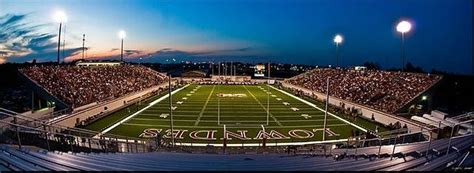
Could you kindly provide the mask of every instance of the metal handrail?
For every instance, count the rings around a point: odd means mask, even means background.
[[[98,134],[100,134],[100,132],[95,131],[86,129],[78,128],[72,128],[56,124],[54,125],[48,122],[43,120],[39,120],[35,118],[27,117],[20,114],[13,115],[8,113],[4,113],[0,112],[0,114],[3,114],[14,118],[18,118],[23,120],[30,121],[34,123],[39,123],[42,125],[54,128],[58,128],[62,130],[67,130],[73,132],[83,133],[87,135],[94,136]],[[108,134],[101,134],[101,136],[105,136],[115,138],[127,138],[135,140],[142,140],[139,138],[122,136],[120,135]],[[1,108],[0,109],[1,110],[5,111],[7,109]]]
[[[80,147],[85,147],[79,145],[79,141],[82,139],[87,139],[89,146],[88,148],[92,151],[92,149],[102,149],[103,151],[103,148],[93,148],[91,144],[91,141],[99,142],[99,146],[101,142],[101,141],[118,142],[120,142],[116,139],[115,137],[115,140],[107,140],[107,138],[97,138],[78,136],[70,134],[52,131],[45,130],[26,126],[10,122],[4,120],[0,120],[0,124],[6,124],[14,127],[17,134],[18,145],[21,150],[22,146],[19,131],[20,133],[20,128],[21,128],[33,131],[34,132],[28,132],[26,133],[31,133],[35,132],[42,133],[46,135],[45,139],[48,147],[48,150],[50,150],[49,139],[48,135],[52,135],[54,136],[59,135],[65,137],[73,137],[75,142],[70,142],[71,147],[71,151],[74,151],[73,143],[75,143]],[[128,146],[134,144],[134,141],[130,141],[130,143],[127,139],[126,141],[120,141],[121,144],[122,143],[126,143],[127,145],[127,150],[129,149]],[[135,144],[138,145],[143,145],[143,148],[144,147],[148,144],[148,142],[142,140],[137,143],[136,141]],[[148,151],[144,148],[143,152],[144,150],[144,152]],[[97,145],[97,142],[93,144]]]

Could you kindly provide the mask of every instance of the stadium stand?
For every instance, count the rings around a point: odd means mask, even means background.
[[[33,66],[20,69],[20,71],[45,89],[50,93],[68,104],[74,108],[89,104],[96,102],[101,102],[119,97],[129,93],[143,90],[159,84],[166,80],[166,76],[141,65],[129,65],[123,64],[116,66],[79,67],[77,66]]]
[[[453,138],[451,145],[451,152],[447,155],[448,144],[448,140],[436,140],[432,141],[432,147],[441,153],[420,156],[405,156],[406,153],[425,150],[427,146],[416,144],[408,144],[398,147],[403,154],[399,157],[394,158],[381,156],[373,159],[361,157],[348,157],[338,160],[332,159],[328,157],[320,156],[289,155],[277,154],[236,154],[232,155],[161,152],[139,153],[79,153],[49,152],[44,150],[36,151],[32,151],[28,149],[17,149],[4,145],[0,147],[0,162],[3,167],[12,170],[42,171],[47,170],[63,170],[67,171],[80,170],[88,171],[101,170],[127,171],[134,170],[180,170],[184,171],[189,170],[250,170],[254,171],[265,170],[281,170],[292,171],[303,170],[336,171],[344,170],[373,171],[380,170],[386,171],[395,170],[399,171],[408,170],[441,170],[445,169],[453,163],[461,163],[464,157],[469,154],[467,151],[472,145],[472,140],[466,140],[472,138],[472,134]],[[381,150],[385,154],[391,154],[390,150]],[[392,146],[383,146],[389,148]]]
[[[342,99],[358,103],[358,104],[365,105],[374,109],[390,113],[394,113],[412,99],[416,96],[430,87],[438,81],[442,77],[437,75],[402,72],[394,72],[374,70],[336,69],[330,68],[320,68],[301,74],[287,80],[291,84],[303,87],[317,92],[326,93],[326,81],[329,76],[331,83],[331,90],[330,95]]]

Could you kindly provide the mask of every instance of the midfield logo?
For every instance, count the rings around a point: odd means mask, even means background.
[[[216,95],[219,97],[247,97],[247,95],[245,94],[228,94],[220,93]]]
[[[242,140],[262,140],[263,138],[272,139],[289,139],[293,138],[302,139],[308,139],[314,137],[317,132],[323,133],[324,128],[319,128],[317,129],[308,130],[300,129],[296,129],[290,130],[286,133],[281,133],[275,130],[266,131],[260,130],[253,138],[248,136],[248,130],[240,130],[232,131],[226,130],[225,137],[229,140],[235,139]],[[217,140],[217,135],[218,130],[199,130],[191,131],[180,129],[175,129],[171,135],[171,129],[168,129],[162,134],[163,129],[148,128],[144,130],[142,134],[139,135],[139,137],[148,138],[153,138],[160,134],[165,138],[170,138],[173,134],[175,139],[183,139],[187,136],[192,139],[197,140]],[[326,129],[327,136],[340,136],[329,128]],[[220,138],[221,141],[224,138]]]

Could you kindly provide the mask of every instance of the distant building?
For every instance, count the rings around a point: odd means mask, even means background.
[[[182,73],[181,76],[182,77],[191,77],[195,78],[196,77],[201,78],[206,77],[206,73],[201,71],[193,70],[195,71],[190,71]]]
[[[357,70],[365,70],[368,68],[364,66],[355,66],[354,69]]]

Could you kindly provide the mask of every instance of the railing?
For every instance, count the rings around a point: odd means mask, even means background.
[[[421,131],[406,133],[406,129],[402,129],[376,134],[367,133],[362,135],[332,142],[295,146],[280,145],[276,143],[272,145],[260,143],[258,146],[245,146],[243,142],[241,147],[213,147],[209,146],[201,147],[197,147],[192,144],[187,146],[184,144],[172,148],[168,139],[163,139],[160,141],[156,141],[157,139],[144,140],[136,138],[131,138],[120,136],[103,136],[96,138],[86,135],[77,134],[78,129],[64,128],[52,126],[40,121],[30,121],[38,124],[30,126],[17,124],[18,120],[29,119],[17,114],[12,122],[0,120],[0,124],[4,125],[0,130],[1,135],[0,140],[10,143],[14,142],[20,148],[24,145],[35,145],[50,150],[54,150],[78,152],[147,152],[160,150],[175,151],[194,152],[199,151],[209,153],[221,153],[252,152],[256,153],[273,152],[289,152],[291,147],[298,147],[298,154],[319,154],[327,156],[340,151],[347,153],[351,153],[355,155],[364,153],[359,153],[359,148],[374,147],[378,147],[378,154],[379,156],[383,145],[386,153],[386,147],[393,147],[391,158],[395,153],[396,147],[421,142],[429,145],[425,150],[419,152],[429,152],[431,145],[432,138],[431,134],[437,129],[425,129]],[[454,132],[457,125],[470,123],[474,120],[470,120],[458,124],[454,126],[450,140],[455,137]],[[456,148],[450,148],[451,141],[448,146],[448,151]],[[7,136],[11,140],[4,140]],[[423,135],[427,133],[428,131],[429,135]]]
[[[147,147],[149,144],[148,140],[111,134],[102,134],[98,137],[94,138],[99,132],[83,129],[66,127],[58,125],[52,125],[45,121],[23,116],[20,114],[14,114],[15,112],[0,108],[0,114],[3,115],[9,116],[8,120],[5,119],[1,120],[0,126],[2,129],[2,134],[10,132],[16,132],[16,142],[20,148],[22,144],[20,135],[29,136],[28,141],[38,136],[40,138],[44,138],[44,140],[50,140],[48,135],[63,136],[55,142],[62,141],[65,139],[69,140],[74,139],[75,142],[68,142],[71,146],[71,151],[73,148],[73,144],[77,145],[85,142],[89,142],[89,146],[79,146],[88,148],[92,151],[94,149],[101,149],[96,146],[102,147],[102,149],[107,149],[101,144],[114,143],[114,142],[122,146],[116,151],[125,152],[129,152],[134,150],[130,149],[129,145],[143,145],[142,150],[137,149],[134,151],[140,151],[144,152],[148,151]],[[94,141],[98,142],[100,143],[94,145]],[[49,144],[46,148],[50,149]],[[31,135],[36,134],[38,135]]]
[[[471,127],[473,122],[474,122],[474,119],[471,119],[469,120],[457,123],[452,127],[451,128],[451,132],[449,140],[448,149],[446,153],[446,155],[448,155],[450,151],[451,147],[451,142],[453,138],[453,137],[457,135],[457,133],[453,133],[456,131],[454,130],[459,130],[455,128],[461,126],[459,125],[467,124],[471,124]]]
[[[54,130],[37,128],[30,127],[0,120],[0,124],[8,125],[0,129],[0,134],[2,134],[2,142],[16,144],[21,149],[23,145],[34,145],[49,150],[80,152],[149,152],[148,143],[144,141],[130,140],[125,141],[119,140],[110,140],[103,138],[96,138],[73,135],[70,131],[56,132]],[[8,137],[11,139],[6,139]]]

